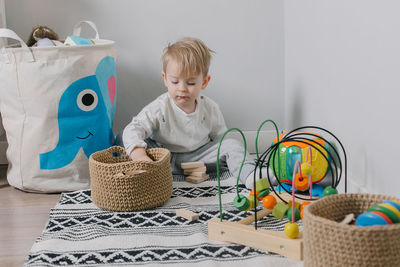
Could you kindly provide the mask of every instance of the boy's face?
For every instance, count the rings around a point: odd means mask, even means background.
[[[208,75],[204,77],[202,74],[196,75],[190,75],[186,76],[181,74],[180,64],[179,66],[174,60],[170,60],[167,65],[166,72],[162,72],[162,76],[164,81],[165,86],[168,88],[168,92],[175,104],[187,113],[194,112],[196,107],[196,98],[198,97],[200,90],[205,89],[211,77]]]

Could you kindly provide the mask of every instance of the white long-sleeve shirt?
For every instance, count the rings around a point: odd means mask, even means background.
[[[146,147],[145,139],[149,137],[161,144],[172,152],[189,152],[195,150],[200,147],[223,134],[227,129],[222,113],[216,103],[206,96],[198,96],[197,101],[196,109],[193,113],[187,114],[177,106],[171,98],[168,93],[164,93],[152,102],[143,108],[139,114],[125,127],[122,138],[128,156],[135,147]]]

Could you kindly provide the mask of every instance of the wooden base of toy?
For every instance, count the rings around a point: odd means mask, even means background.
[[[213,219],[208,222],[208,236],[210,239],[227,242],[231,242],[279,254],[283,256],[297,260],[303,260],[303,250],[302,231],[296,239],[291,239],[286,236],[284,232],[276,232],[258,228],[257,230],[252,226],[248,225],[255,221],[255,215],[253,214],[237,222],[221,221],[218,219]],[[257,213],[257,221],[258,220],[267,215],[272,213],[272,210],[264,209]],[[283,193],[279,195],[287,201],[291,200],[292,196],[286,193]],[[298,201],[302,203],[303,199]]]
[[[290,239],[282,232],[276,232],[263,229],[256,229],[252,226],[233,222],[224,221],[222,222],[218,219],[213,219],[208,222],[208,237],[211,239],[226,242],[230,242],[247,246],[271,252],[279,254],[288,258],[299,260],[303,260],[303,249],[302,234],[301,231],[296,239]]]

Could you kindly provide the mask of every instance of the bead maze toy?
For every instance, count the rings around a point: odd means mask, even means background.
[[[249,197],[239,194],[238,184],[241,170],[245,160],[246,152],[246,140],[242,131],[237,128],[232,128],[226,131],[220,139],[217,155],[217,174],[220,215],[219,219],[213,219],[208,222],[208,235],[210,239],[232,242],[280,254],[286,257],[299,260],[303,260],[303,250],[302,235],[296,222],[301,218],[304,208],[312,201],[331,194],[337,194],[337,188],[344,172],[345,188],[347,193],[347,158],[343,145],[337,137],[327,130],[320,127],[312,126],[301,127],[280,135],[275,122],[271,120],[266,120],[258,127],[255,143],[257,161],[254,174],[253,188]],[[220,185],[219,166],[219,157],[220,147],[225,136],[232,131],[237,131],[242,135],[244,146],[244,155],[236,182],[236,195],[233,206],[242,211],[255,210],[253,214],[237,222],[222,221],[223,216]],[[268,122],[272,123],[275,128],[277,137],[269,148],[260,156],[258,152],[258,136],[263,125]],[[289,221],[284,228],[284,233],[257,228],[257,220],[271,214],[280,219],[287,217]],[[330,186],[326,186],[319,194],[313,194],[313,189],[325,178],[327,173],[330,173],[332,181]],[[340,148],[344,159],[343,166],[341,157],[336,147],[321,135],[306,131],[310,130],[322,132],[333,137]],[[276,190],[272,184],[269,168],[271,168],[276,180],[277,185]],[[262,177],[261,167],[267,168],[267,177]],[[258,201],[262,201],[264,208],[258,208]],[[255,174],[259,173],[258,181]],[[254,223],[254,227],[249,225]],[[256,172],[257,168],[261,170]]]

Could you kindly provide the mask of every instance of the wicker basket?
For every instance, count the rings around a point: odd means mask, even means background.
[[[122,147],[114,146],[108,149],[96,152],[91,155],[89,161],[89,165],[91,181],[91,197],[94,204],[103,209],[114,211],[135,211],[153,208],[164,204],[170,197],[172,193],[172,174],[170,166],[170,154],[167,149],[159,148],[153,148],[146,151],[149,157],[153,159],[153,162],[145,161],[132,161]],[[116,156],[115,152],[123,156]]]
[[[384,200],[399,200],[392,197],[382,195],[366,194],[340,194],[323,198],[309,205],[304,211],[303,223],[304,231],[304,259],[305,266],[349,266],[353,267],[358,266],[400,266],[400,224],[396,224],[384,226],[357,227],[352,225],[344,225],[337,222],[341,220],[348,214],[352,213],[356,216],[364,212],[372,205],[378,204]]]

